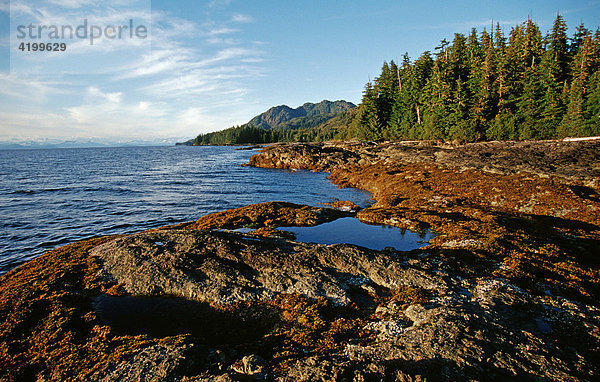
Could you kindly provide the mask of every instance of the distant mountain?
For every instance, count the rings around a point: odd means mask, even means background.
[[[357,107],[353,103],[341,100],[333,101],[324,100],[318,103],[306,103],[299,107],[294,109],[286,105],[275,106],[263,113],[253,118],[243,126],[252,126],[267,129],[272,129],[276,128],[285,129],[292,129],[309,128],[314,127],[334,117],[341,112]]]
[[[41,140],[37,141],[30,141],[8,142],[0,142],[0,149],[4,150],[19,149],[44,149],[67,148],[76,148],[99,147],[103,147],[108,145],[102,143],[89,141],[78,141],[74,140],[64,141]]]
[[[285,142],[303,140],[322,140],[333,139],[339,125],[346,119],[339,117],[352,112],[357,107],[353,103],[341,100],[335,101],[324,100],[318,103],[306,103],[295,109],[285,105],[272,107],[263,113],[251,119],[248,123],[218,131],[198,135],[195,139],[175,144],[188,146],[195,145],[219,145],[255,143]],[[332,125],[337,128],[320,128],[330,121],[337,121]]]
[[[14,143],[0,142],[0,150],[7,150],[22,149],[27,147],[20,144]]]
[[[112,140],[108,139],[96,140],[83,139],[63,140],[55,139],[57,140],[47,139],[39,140],[37,141],[33,140],[13,142],[6,142],[0,141],[0,150],[29,149],[47,149],[78,148],[111,147],[134,146],[170,146],[178,138],[171,138],[167,139],[143,140]]]

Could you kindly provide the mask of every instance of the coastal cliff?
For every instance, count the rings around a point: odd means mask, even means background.
[[[371,143],[349,142],[269,146],[250,159],[249,166],[328,171],[332,182],[341,186],[361,188],[372,193],[375,203],[368,208],[319,208],[279,202],[264,203],[204,216],[193,222],[123,236],[92,239],[58,248],[0,277],[0,380],[139,380],[192,381],[260,379],[290,381],[337,380],[359,381],[372,380],[560,380],[591,381],[600,377],[600,214],[600,142],[494,142],[460,145],[407,142]],[[404,252],[388,248],[378,251],[347,244],[324,245],[297,242],[284,228],[288,226],[310,226],[353,215],[364,222],[437,233],[426,247]],[[247,233],[232,231],[245,226]]]

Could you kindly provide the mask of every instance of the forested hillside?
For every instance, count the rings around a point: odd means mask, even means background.
[[[232,127],[224,130],[200,135],[190,142],[195,145],[210,145],[252,143],[287,142],[294,141],[319,141],[333,139],[338,131],[323,127],[317,127],[335,117],[342,112],[350,110],[357,106],[347,101],[330,101],[324,100],[318,103],[306,103],[299,107],[294,109],[285,105],[275,106],[253,118],[246,125]]]
[[[196,145],[224,145],[235,144],[258,143],[313,141],[315,142],[335,139],[338,134],[339,128],[318,127],[301,129],[265,129],[257,127],[256,126],[238,126],[215,132],[199,135],[189,143]]]
[[[332,101],[324,100],[318,103],[306,103],[299,107],[294,109],[286,105],[275,106],[253,118],[243,126],[252,126],[266,129],[277,128],[285,129],[290,128],[307,128],[314,127],[340,113],[355,107],[357,105],[344,101]]]
[[[381,74],[365,87],[362,102],[354,119],[338,137],[368,139],[435,139],[467,141],[517,139],[543,139],[579,136],[600,135],[600,29],[593,33],[581,24],[571,38],[566,35],[567,26],[562,16],[557,16],[552,28],[544,37],[537,25],[531,19],[513,28],[508,35],[497,25],[492,34],[485,30],[480,35],[474,28],[468,36],[457,33],[452,41],[442,40],[433,54],[427,50],[413,63],[406,54],[399,65],[394,62],[384,63]]]
[[[497,24],[492,31],[473,29],[468,36],[456,32],[451,42],[445,39],[432,51],[425,51],[414,61],[405,53],[401,63],[385,62],[378,77],[366,84],[361,103],[357,108],[333,114],[308,113],[300,108],[276,107],[256,117],[246,125],[198,136],[193,144],[261,143],[305,140],[314,141],[357,138],[364,140],[392,139],[461,141],[545,139],[600,135],[600,28],[593,33],[581,23],[570,38],[567,34],[567,26],[562,16],[558,15],[550,31],[543,35],[537,24],[530,19],[512,28],[508,34]],[[302,118],[295,118],[299,112]]]

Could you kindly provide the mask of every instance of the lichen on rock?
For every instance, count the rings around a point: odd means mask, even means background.
[[[0,380],[105,380],[226,381],[254,379],[290,381],[339,380],[512,380],[593,381],[600,377],[600,260],[600,206],[598,169],[588,164],[598,160],[598,142],[549,142],[532,143],[502,142],[458,146],[427,143],[336,143],[276,145],[251,158],[251,165],[331,171],[334,184],[361,188],[374,194],[375,205],[355,212],[277,202],[253,205],[200,217],[197,221],[121,236],[86,240],[53,250],[0,278]],[[426,247],[406,252],[391,250],[377,251],[347,244],[325,245],[302,243],[274,228],[318,224],[354,214],[363,221],[414,230],[433,229],[437,235]],[[234,232],[243,226],[255,232]]]

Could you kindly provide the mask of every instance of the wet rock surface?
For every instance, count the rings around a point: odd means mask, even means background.
[[[351,289],[373,282],[382,287],[393,289],[399,286],[398,276],[403,272],[388,254],[347,246],[318,246],[281,240],[258,239],[249,235],[225,232],[213,232],[190,230],[161,230],[157,232],[142,233],[121,238],[94,248],[91,252],[91,256],[98,256],[103,266],[102,277],[121,286],[125,293],[132,295],[170,295],[198,301],[224,304],[244,301],[272,299],[276,294],[300,294],[313,298],[323,296],[337,304],[344,305],[351,302]]]
[[[474,143],[462,145],[452,144],[438,144],[426,141],[394,142],[375,143],[371,142],[335,142],[274,145],[263,149],[262,153],[251,158],[249,164],[258,167],[330,170],[330,169],[353,165],[362,166],[378,163],[386,164],[405,163],[430,163],[463,169],[483,170],[487,172],[507,175],[523,172],[545,176],[558,176],[573,180],[595,178],[600,177],[600,140],[574,142],[556,141],[502,141]]]
[[[492,143],[449,147],[418,143],[348,143],[275,146],[252,158],[251,164],[269,167],[319,169],[332,172],[331,181],[343,186],[359,187],[372,193],[377,203],[360,211],[345,204],[338,210],[275,202],[244,207],[201,217],[198,221],[124,236],[90,239],[58,248],[0,277],[0,380],[203,381],[271,380],[290,381],[391,381],[507,380],[592,381],[600,378],[600,245],[597,142],[524,143]],[[391,250],[376,251],[348,244],[324,245],[301,243],[273,228],[300,225],[312,225],[355,214],[363,221],[413,229],[432,229],[438,234],[427,247],[406,252]],[[229,231],[244,227],[254,230],[247,233]]]

